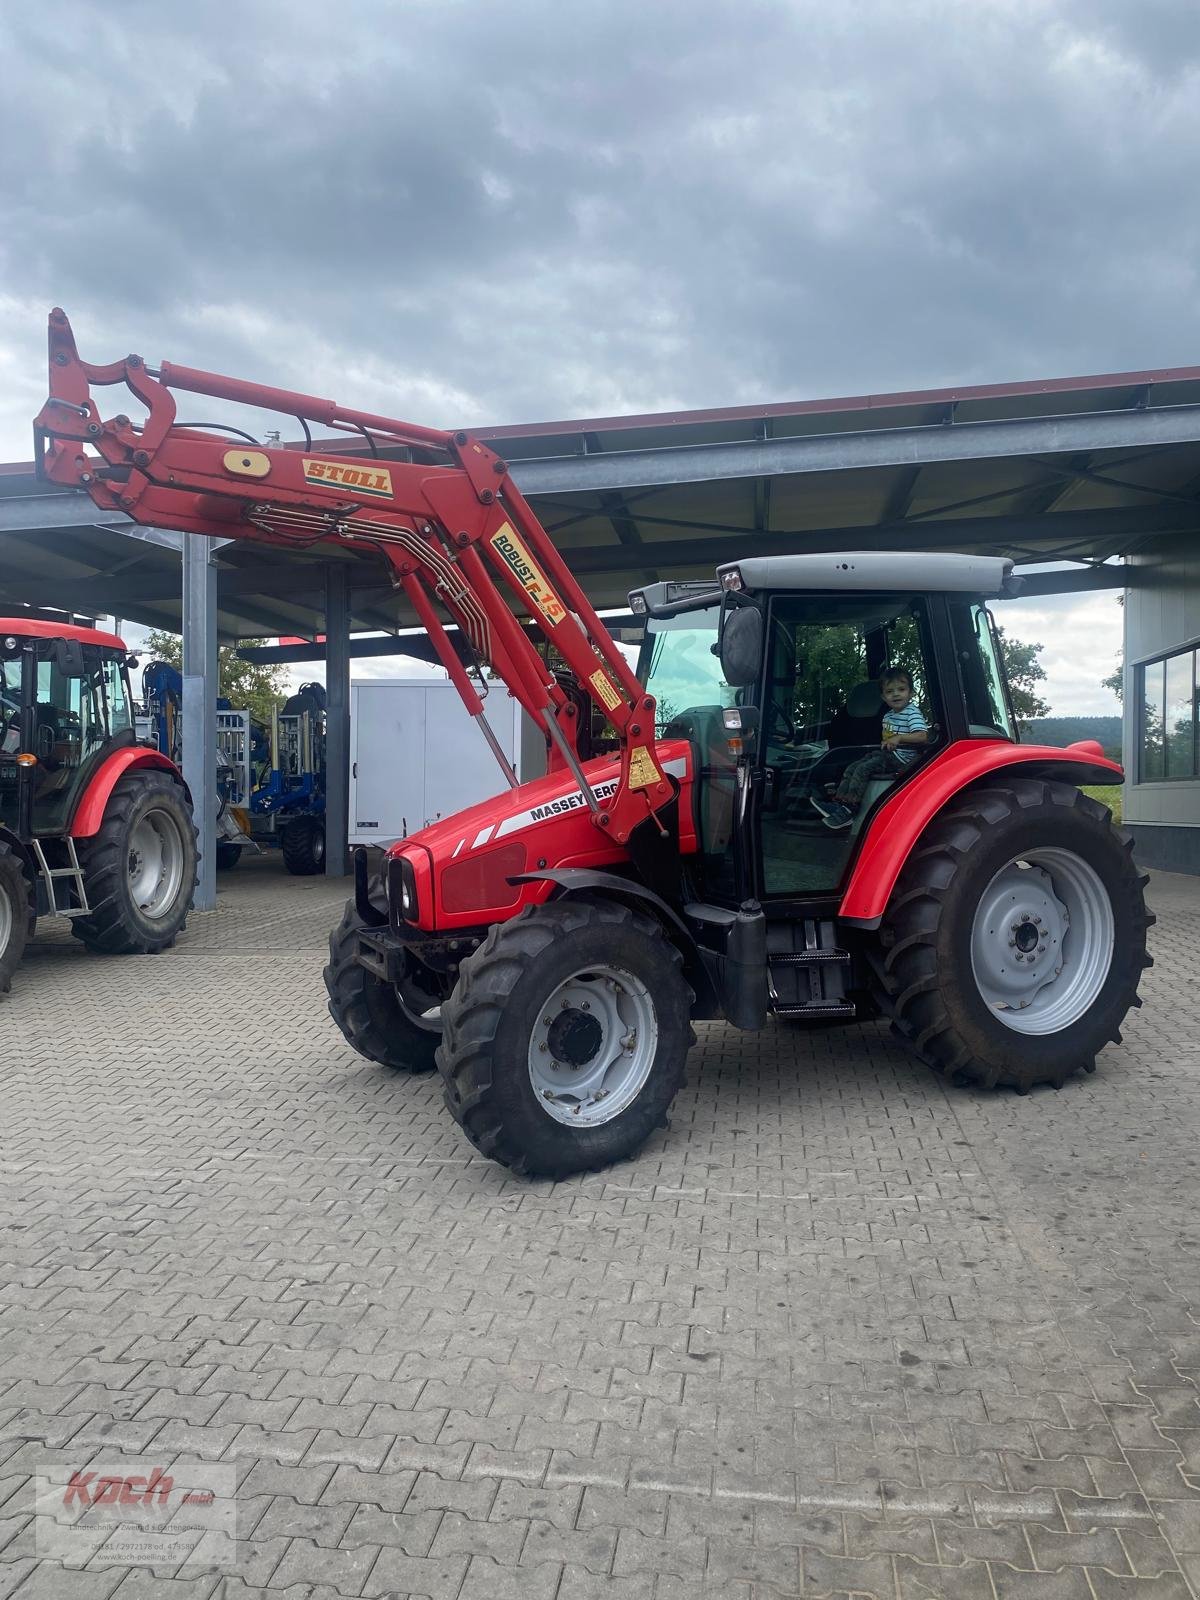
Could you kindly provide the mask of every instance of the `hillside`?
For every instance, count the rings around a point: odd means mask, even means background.
[[[1052,716],[1023,723],[1021,729],[1023,741],[1063,746],[1084,739],[1098,740],[1110,758],[1119,761],[1121,757],[1121,718],[1117,716]]]

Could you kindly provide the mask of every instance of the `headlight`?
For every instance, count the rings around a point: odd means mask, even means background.
[[[628,596],[631,611],[636,615],[643,615],[647,613],[648,606],[645,594],[640,591],[632,591]]]
[[[411,922],[417,920],[419,908],[415,872],[412,863],[407,857],[399,856],[389,859],[387,875],[387,891],[389,906],[395,918]]]
[[[727,591],[741,591],[744,583],[739,569],[735,568],[721,572],[721,587]]]

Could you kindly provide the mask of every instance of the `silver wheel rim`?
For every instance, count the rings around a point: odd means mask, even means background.
[[[9,895],[6,889],[0,884],[0,957],[6,952],[13,936],[14,922],[14,909]]]
[[[130,836],[127,867],[130,896],[141,914],[151,920],[162,918],[174,910],[182,885],[185,851],[177,820],[171,812],[157,807],[147,811],[137,822]]]
[[[556,1121],[572,1127],[597,1127],[614,1119],[633,1102],[649,1077],[658,1046],[657,1014],[649,990],[638,978],[616,967],[592,966],[574,973],[557,987],[542,1004],[529,1042],[528,1067],[531,1084],[545,1112]]]
[[[394,992],[402,1013],[411,1024],[423,1031],[440,1035],[443,1031],[440,1004],[423,994],[419,987],[411,982],[402,981],[394,986]]]
[[[1081,1019],[1095,1003],[1111,970],[1115,940],[1115,923],[1110,899],[1096,870],[1073,851],[1045,847],[1013,859],[994,876],[980,898],[971,933],[972,968],[980,994],[997,1019],[1013,1031],[1030,1036],[1058,1033]]]

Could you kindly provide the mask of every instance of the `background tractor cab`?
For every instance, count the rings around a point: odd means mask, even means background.
[[[91,947],[108,951],[153,951],[172,943],[187,917],[195,886],[196,850],[189,797],[173,763],[137,743],[125,645],[114,635],[64,622],[25,617],[0,620],[0,989],[6,990],[39,915],[71,917],[73,932]]]

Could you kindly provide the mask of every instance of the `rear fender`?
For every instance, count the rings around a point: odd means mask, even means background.
[[[109,800],[117,781],[129,772],[150,769],[164,772],[174,777],[182,788],[190,806],[192,797],[175,764],[158,752],[141,746],[129,746],[114,751],[92,777],[79,801],[70,829],[71,836],[76,839],[93,837],[100,829]]]
[[[839,917],[848,923],[869,929],[877,927],[908,857],[933,819],[960,793],[995,776],[1029,777],[1078,785],[1120,783],[1124,775],[1120,766],[1105,757],[1097,741],[1084,741],[1065,748],[1031,745],[1012,745],[991,740],[958,741],[919,770],[884,802],[872,819],[839,906]]]

